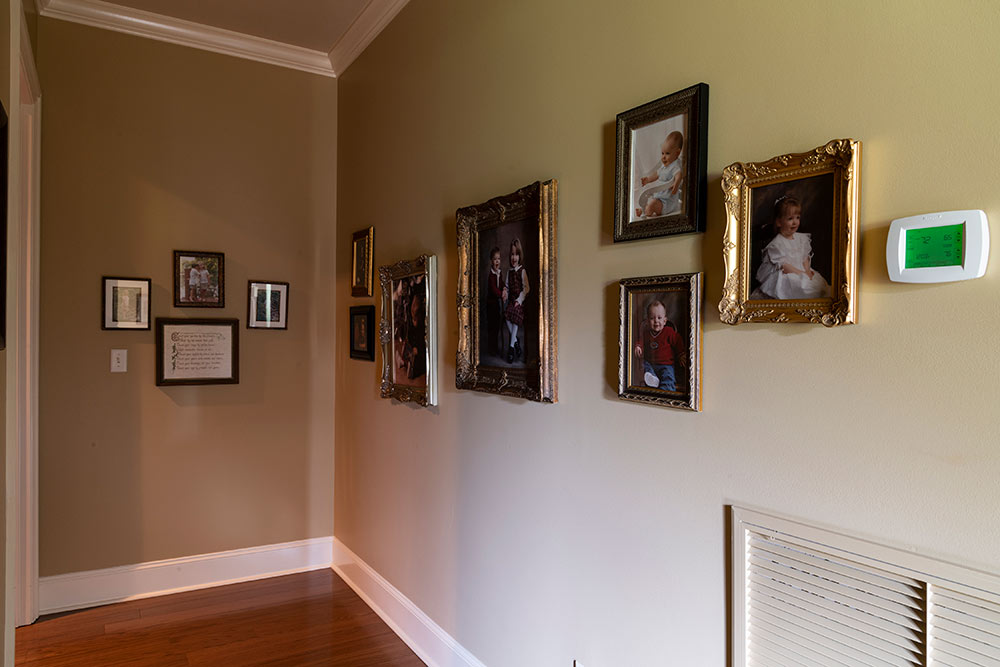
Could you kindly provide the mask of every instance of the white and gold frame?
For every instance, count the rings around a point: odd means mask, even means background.
[[[382,310],[380,324],[380,339],[382,347],[382,369],[381,396],[426,406],[437,405],[437,349],[438,341],[437,318],[437,263],[435,255],[422,255],[412,260],[407,260],[378,268],[382,293]]]
[[[719,309],[721,321],[734,325],[746,322],[793,322],[816,323],[829,327],[857,322],[857,261],[861,142],[851,139],[839,139],[805,153],[784,154],[763,162],[735,163],[723,169],[723,185],[728,225],[724,242],[725,281]],[[799,226],[787,236],[777,229],[777,218],[795,210],[799,211]]]

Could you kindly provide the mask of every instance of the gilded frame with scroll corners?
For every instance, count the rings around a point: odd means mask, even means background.
[[[727,228],[723,245],[725,276],[722,299],[718,305],[721,322],[733,325],[749,322],[793,322],[822,324],[827,327],[857,323],[858,218],[860,186],[861,142],[850,138],[831,141],[809,152],[780,155],[764,162],[734,163],[723,169],[722,184],[726,208]],[[776,299],[751,299],[751,258],[752,192],[755,188],[833,173],[832,267],[830,279],[831,297],[806,300]]]
[[[437,406],[438,380],[438,362],[437,358],[438,336],[437,309],[437,256],[425,254],[411,260],[404,260],[391,265],[379,267],[378,271],[382,295],[382,301],[379,331],[382,354],[382,371],[380,394],[382,398],[394,398],[402,402],[413,402],[423,406]],[[394,283],[404,279],[423,275],[425,292],[424,311],[424,334],[426,373],[426,382],[422,387],[394,382],[393,321],[395,314],[393,299]]]
[[[498,394],[547,403],[557,403],[557,335],[556,258],[557,181],[553,180],[534,183],[508,195],[494,198],[482,204],[461,208],[456,211],[458,262],[457,301],[459,330],[456,360],[456,387]],[[538,273],[533,286],[538,292],[537,350],[539,358],[522,368],[507,368],[483,363],[480,347],[481,336],[482,290],[481,278],[485,273],[485,267],[481,266],[480,233],[514,222],[530,224],[535,238],[524,238],[525,253],[538,253]]]

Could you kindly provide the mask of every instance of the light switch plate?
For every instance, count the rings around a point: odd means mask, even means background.
[[[111,373],[123,373],[127,372],[127,350],[123,349],[111,349]]]

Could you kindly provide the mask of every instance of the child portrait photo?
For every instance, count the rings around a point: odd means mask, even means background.
[[[631,191],[630,222],[645,218],[682,214],[684,210],[684,194],[682,186],[685,173],[683,167],[685,158],[684,141],[686,126],[686,114],[682,113],[634,130],[632,141],[632,178]]]
[[[626,279],[621,281],[621,312],[619,397],[626,399],[688,409],[700,409],[700,351],[701,273]]]
[[[480,315],[480,364],[506,368],[523,368],[532,363],[537,363],[538,355],[537,338],[538,290],[537,230],[530,229],[531,225],[524,222],[514,222],[504,225],[482,230],[480,234],[480,304],[482,311]]]
[[[808,323],[831,327],[856,323],[858,294],[857,286],[861,155],[861,141],[837,138],[806,152],[781,154],[761,162],[734,162],[723,169],[721,182],[726,210],[726,230],[723,243],[725,278],[718,310],[721,321],[731,325],[754,322],[779,324]]]
[[[427,363],[426,322],[426,281],[423,275],[403,277],[392,282],[392,320],[393,384],[419,386],[426,384]]]
[[[224,257],[223,253],[179,251],[174,251],[174,307],[224,307]]]
[[[704,230],[707,175],[707,123],[708,85],[701,83],[618,114],[616,121],[615,241],[631,240]]]
[[[757,187],[752,190],[752,207],[750,239],[751,300],[809,300],[829,298],[833,250],[832,246],[834,181],[832,172],[821,175]]]

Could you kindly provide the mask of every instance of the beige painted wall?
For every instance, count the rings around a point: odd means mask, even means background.
[[[13,497],[16,491],[9,482],[13,479],[12,456],[5,454],[3,461],[3,472],[0,476],[0,498],[0,534],[4,535],[4,546],[0,551],[0,570],[3,574],[3,603],[0,607],[0,625],[3,629],[0,653],[4,665],[13,665],[13,593],[15,562],[13,537],[15,530]],[[21,12],[20,1],[0,0],[0,100],[8,116],[8,123],[11,116],[11,100],[16,93],[14,73],[19,65],[19,39],[15,37],[12,27],[16,27],[19,33],[19,26],[14,19]],[[0,442],[4,443],[1,449],[6,452],[6,402],[7,396],[6,373],[6,350],[0,352],[0,406],[4,406],[0,411]],[[12,202],[9,177],[8,179],[7,216],[9,221]],[[13,301],[10,294],[11,278],[8,270],[6,304]],[[5,271],[10,267],[5,257]],[[11,318],[7,316],[8,328]]]
[[[40,572],[42,576],[330,535],[332,530],[333,274],[337,84],[331,79],[43,18],[39,20],[39,66],[43,89],[40,425]],[[240,385],[159,388],[154,385],[154,332],[103,331],[99,328],[101,275],[150,277],[153,316],[240,318]],[[222,309],[172,308],[172,253],[174,249],[221,251],[226,255],[226,307]],[[246,285],[250,278],[290,281],[288,331],[246,330]],[[128,349],[128,374],[109,374],[110,349]]]
[[[335,534],[483,661],[490,666],[615,665],[724,665],[726,655],[725,506],[739,502],[790,514],[996,571],[1000,569],[1000,424],[996,415],[1000,367],[997,251],[984,279],[959,284],[912,286],[889,283],[883,257],[888,224],[895,217],[950,209],[985,208],[1000,239],[998,41],[1000,5],[978,0],[955,7],[926,2],[687,2],[524,0],[489,3],[426,0],[411,3],[340,79],[337,310],[362,302],[349,296],[350,232],[372,223],[376,227],[376,266],[430,251],[440,256],[441,406],[422,410],[378,399],[376,365],[348,359],[346,320],[338,322]],[[810,149],[840,136],[863,139],[860,325],[835,329],[787,325],[724,326],[719,322],[724,216],[719,177],[726,164]],[[547,177],[559,179],[559,405],[540,405],[453,389],[457,338],[454,210]],[[711,85],[707,233],[623,244],[611,243],[615,114],[702,80]],[[704,412],[696,415],[617,400],[617,281],[622,277],[705,271]]]

